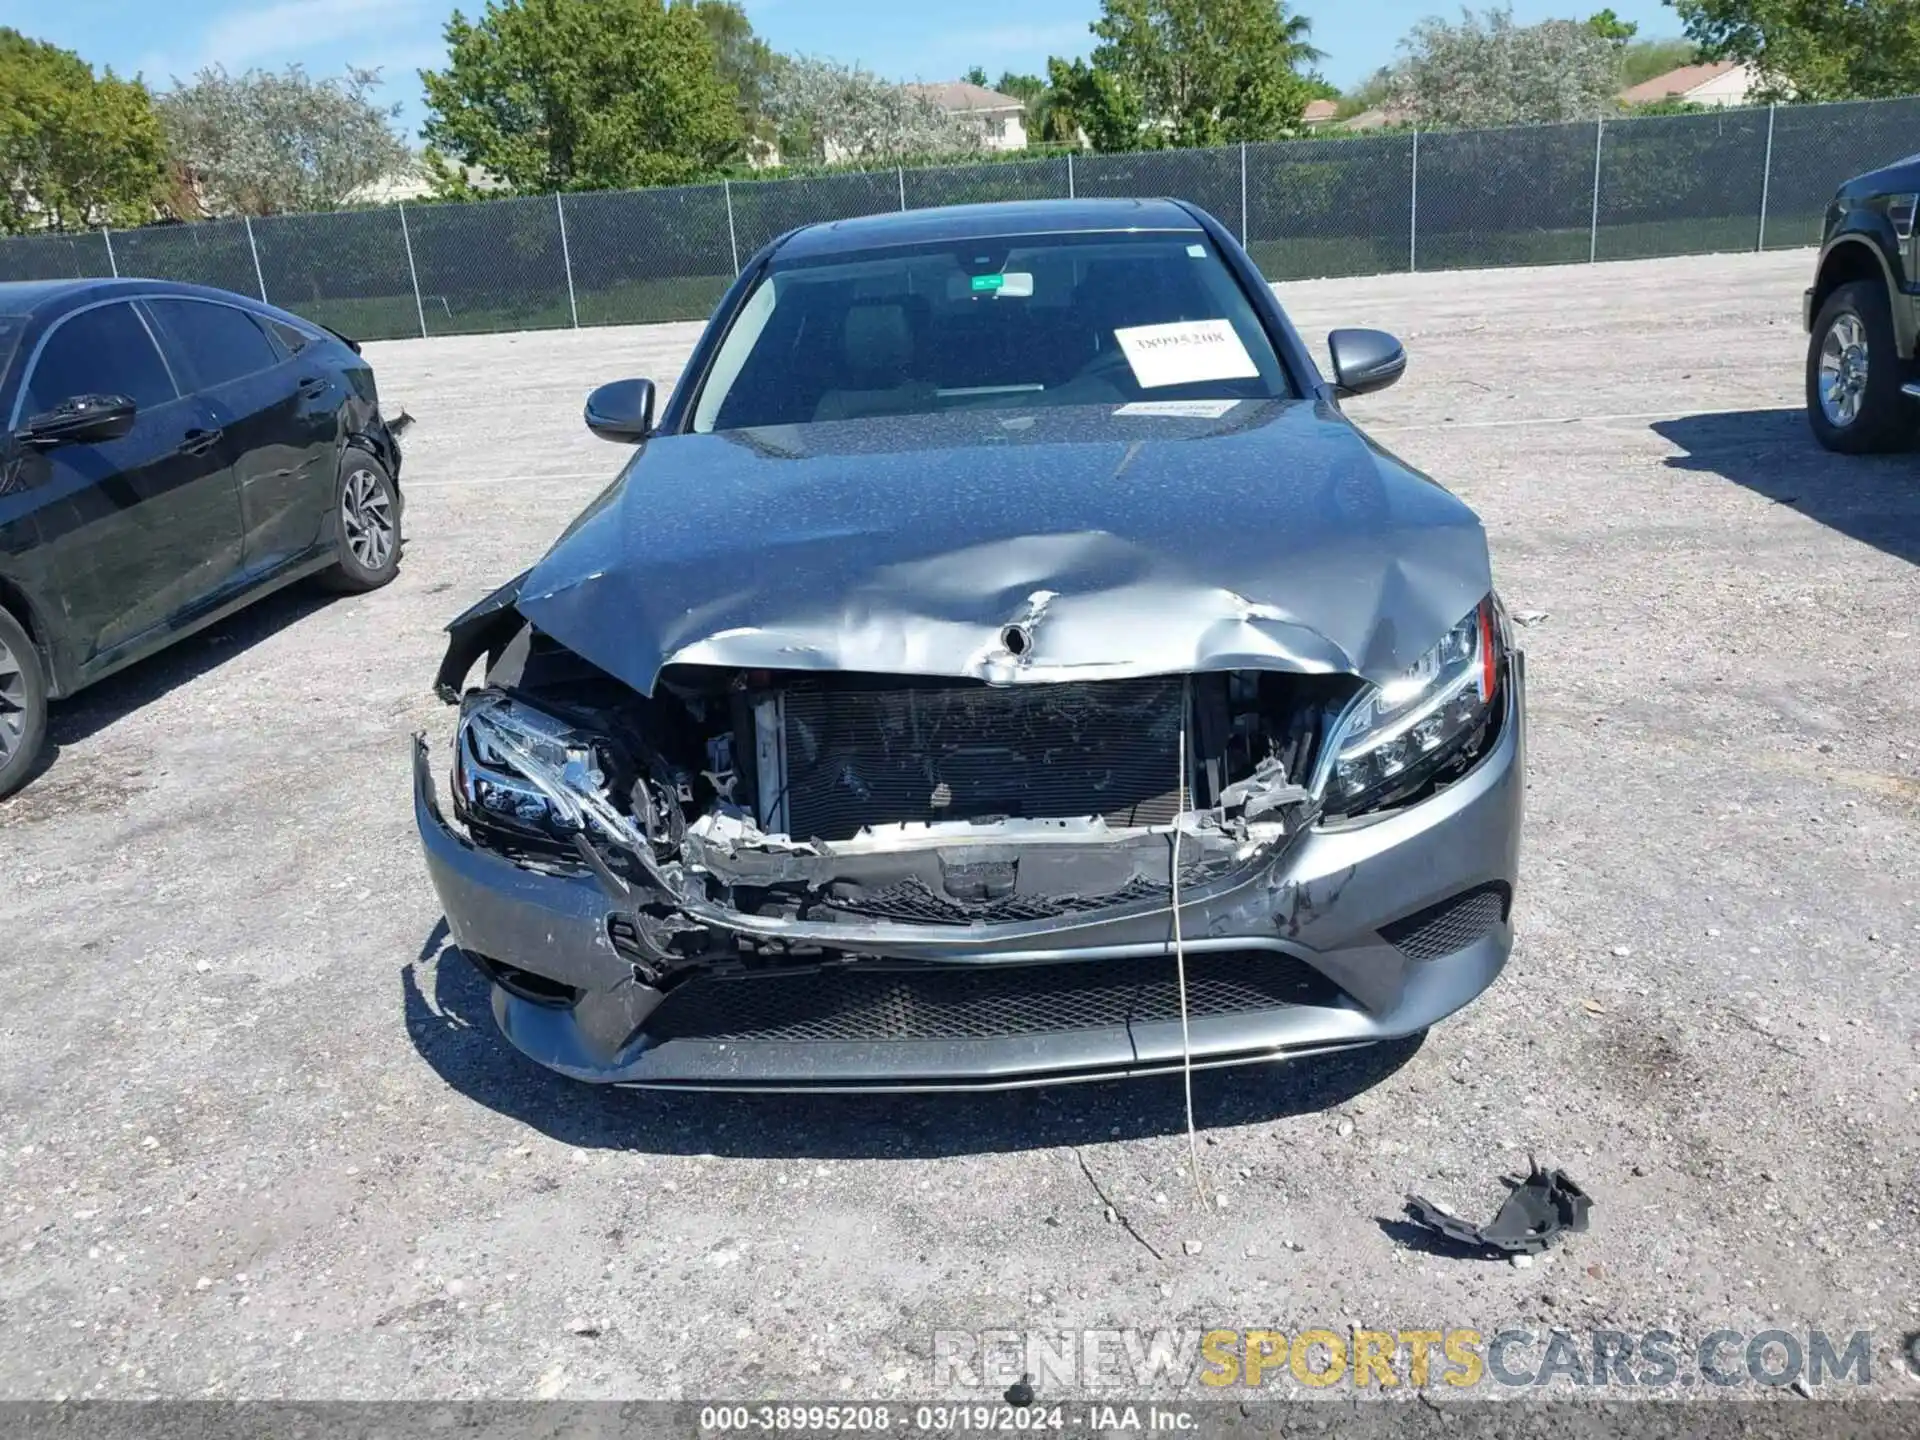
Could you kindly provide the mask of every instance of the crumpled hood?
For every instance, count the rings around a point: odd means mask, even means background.
[[[1007,684],[1245,668],[1359,674],[1378,683],[1405,670],[1492,588],[1483,528],[1464,503],[1362,438],[1336,411],[1315,401],[1241,402],[1222,415],[1117,412],[1111,407],[969,412],[658,438],[648,443],[524,580],[516,607],[543,632],[645,694],[668,664],[972,677]]]

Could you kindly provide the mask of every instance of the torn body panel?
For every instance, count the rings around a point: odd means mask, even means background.
[[[1164,987],[1174,973],[1167,827],[1122,835],[1097,820],[906,826],[825,845],[766,835],[749,816],[716,811],[694,822],[655,880],[611,854],[621,873],[598,876],[587,863],[530,870],[442,815],[424,742],[415,759],[415,807],[429,867],[456,941],[485,970],[502,958],[564,982],[566,996],[529,996],[495,980],[495,1015],[509,1039],[543,1064],[590,1081],[714,1089],[952,1089],[1146,1073],[1178,1064],[1179,1022],[1166,1020]],[[1473,770],[1428,801],[1360,824],[1316,825],[1308,807],[1238,835],[1218,821],[1183,813],[1181,919],[1195,1008],[1190,1029],[1196,1064],[1233,1064],[1409,1035],[1458,1009],[1496,978],[1512,941],[1506,902],[1462,928],[1456,899],[1512,890],[1523,792],[1524,675],[1515,656],[1499,732]],[[1063,888],[1038,875],[1057,859],[1099,904],[1064,914],[1017,914],[1027,896],[1057,901]],[[779,885],[798,885],[832,900],[798,915],[763,901]],[[902,919],[902,882],[953,910]],[[1410,914],[1434,916],[1424,933],[1452,930],[1437,948],[1393,928]],[[675,948],[686,936],[700,941],[697,955]]]

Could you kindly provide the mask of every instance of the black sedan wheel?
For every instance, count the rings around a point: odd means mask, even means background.
[[[396,487],[382,463],[365,451],[349,448],[342,457],[337,495],[336,521],[339,533],[338,565],[324,577],[331,588],[348,593],[361,593],[382,587],[396,576],[400,557],[400,503]]]
[[[1900,389],[1909,369],[1899,356],[1885,287],[1873,282],[1855,282],[1837,288],[1822,306],[1812,329],[1807,360],[1807,413],[1815,437],[1829,450],[1853,454],[1904,449],[1912,443],[1917,410]]]
[[[46,680],[37,650],[19,622],[5,610],[0,610],[0,798],[12,793],[22,785],[32,771],[45,741],[47,714]]]

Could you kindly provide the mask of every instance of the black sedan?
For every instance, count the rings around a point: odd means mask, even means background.
[[[1325,379],[1252,262],[1213,217],[1172,201],[1101,200],[938,209],[813,226],[779,240],[744,267],[658,417],[648,381],[613,381],[588,399],[588,427],[639,449],[536,567],[457,619],[436,688],[458,705],[445,807],[424,740],[416,746],[416,820],[454,942],[492,983],[494,1013],[508,1040],[544,1065],[589,1082],[721,1088],[931,1088],[1027,1084],[1318,1053],[1416,1033],[1474,999],[1508,959],[1524,780],[1524,670],[1493,587],[1485,533],[1469,507],[1365,438],[1339,401],[1397,380],[1406,354],[1380,331],[1335,330]]]
[[[379,407],[373,371],[352,343],[302,318],[234,294],[204,287],[130,280],[0,283],[0,411],[8,423],[0,447],[0,797],[24,784],[44,743],[48,705],[289,583],[317,573],[342,592],[371,591],[394,578],[400,555],[399,449]]]

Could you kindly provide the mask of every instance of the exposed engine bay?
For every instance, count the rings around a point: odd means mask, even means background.
[[[1073,923],[1078,916],[1166,908],[1176,885],[1187,896],[1236,879],[1321,818],[1325,739],[1365,687],[1355,676],[1236,671],[1007,687],[966,680],[673,665],[645,698],[506,610],[496,616],[486,686],[465,692],[453,775],[454,811],[476,841],[533,869],[590,867],[624,912],[612,939],[644,975],[663,981],[677,969],[724,959],[838,952],[907,928]]]

